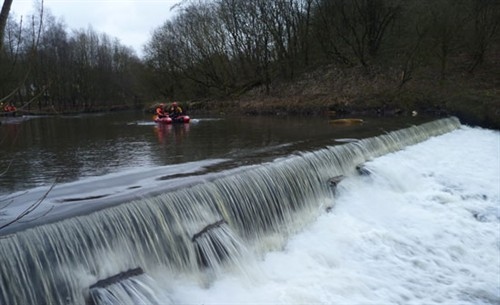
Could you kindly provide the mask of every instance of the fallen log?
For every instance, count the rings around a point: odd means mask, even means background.
[[[345,118],[343,119],[338,119],[330,120],[330,124],[337,125],[349,125],[358,124],[362,124],[365,122],[361,119],[355,118]]]
[[[344,178],[343,174],[338,176],[333,177],[329,179],[328,178],[328,183],[330,187],[334,188],[338,186],[338,185]]]
[[[192,240],[193,241],[198,265],[201,269],[212,268],[226,260],[230,257],[230,245],[226,244],[227,240],[222,236],[215,234],[211,231],[227,223],[224,219],[222,219],[205,227],[199,232],[193,235]]]
[[[200,231],[192,236],[192,239],[191,239],[193,242],[208,231],[214,228],[220,227],[223,224],[227,224],[227,222],[223,219],[211,224],[210,224],[205,227]]]
[[[344,179],[344,176],[342,175],[338,175],[340,176],[331,177],[333,178],[328,179],[328,183],[332,191],[333,196],[335,196],[337,191],[337,187],[340,182]]]
[[[358,173],[359,174],[363,176],[367,176],[371,175],[371,171],[364,166],[364,165],[361,164],[356,166],[356,170]]]
[[[139,268],[132,269],[119,273],[115,275],[98,281],[94,284],[90,286],[89,287],[90,291],[91,289],[100,288],[104,288],[114,284],[138,275],[144,274],[144,272],[142,268],[138,267]]]

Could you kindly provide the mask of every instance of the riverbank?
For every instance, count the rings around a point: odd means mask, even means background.
[[[474,74],[449,71],[445,79],[431,70],[422,70],[413,73],[411,79],[402,79],[401,73],[394,69],[339,68],[331,67],[323,67],[304,73],[299,77],[290,81],[277,81],[266,86],[262,85],[254,88],[240,95],[227,98],[209,98],[181,102],[182,107],[191,115],[208,114],[287,115],[327,116],[331,118],[340,118],[362,116],[408,116],[421,115],[438,117],[457,116],[463,124],[500,130],[500,64],[492,64],[485,68],[476,70]],[[119,105],[95,106],[78,109],[35,108],[18,110],[17,115],[75,115],[83,113],[101,113],[137,109],[138,104],[130,105],[126,103]],[[144,106],[145,111],[153,112],[157,104],[166,100],[159,100],[155,102],[147,102]]]
[[[404,82],[397,70],[383,70],[359,68],[342,69],[325,67],[308,73],[304,73],[302,77],[292,81],[272,83],[268,88],[263,86],[257,87],[240,96],[221,100],[210,100],[192,101],[184,103],[187,110],[191,112],[239,113],[251,115],[326,115],[339,118],[350,116],[395,116],[424,115],[440,117],[455,115],[465,124],[495,129],[500,129],[500,70],[491,67],[477,71],[473,74],[451,73],[444,79],[432,72],[423,70],[414,73],[413,78]]]

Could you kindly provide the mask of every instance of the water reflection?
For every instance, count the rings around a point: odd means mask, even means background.
[[[190,129],[190,124],[157,124],[154,129],[160,144],[170,144],[168,143],[182,144],[183,140],[187,137]]]

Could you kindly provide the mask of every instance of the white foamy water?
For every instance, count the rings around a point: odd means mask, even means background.
[[[334,207],[329,213],[324,211],[317,220],[289,240],[282,250],[268,253],[248,263],[246,273],[240,269],[228,270],[208,285],[187,275],[168,278],[163,271],[153,276],[167,296],[164,303],[185,304],[500,304],[500,133],[496,131],[465,127],[458,130],[368,162],[365,167],[373,173],[368,176],[352,176],[342,181],[339,185]]]

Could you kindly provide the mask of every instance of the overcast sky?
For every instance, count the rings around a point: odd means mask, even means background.
[[[62,18],[67,26],[69,31],[75,29],[87,29],[90,24],[96,32],[105,33],[112,37],[118,38],[123,45],[132,47],[140,57],[142,54],[142,46],[150,39],[152,31],[163,24],[167,20],[171,18],[175,13],[170,10],[172,6],[183,0],[44,0],[44,9],[50,11],[50,13],[58,19]],[[31,15],[33,12],[34,3],[41,2],[38,0],[14,0],[12,5],[11,12],[13,16],[18,18],[22,15]]]

